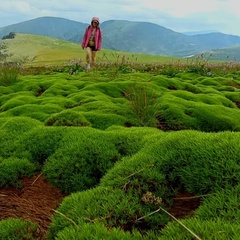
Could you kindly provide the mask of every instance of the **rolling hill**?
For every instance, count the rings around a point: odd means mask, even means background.
[[[231,47],[218,49],[215,49],[202,52],[202,55],[204,59],[207,59],[215,61],[232,62],[239,62],[240,60],[240,46],[235,46]],[[189,57],[190,58],[196,58],[200,56],[199,54],[195,54]]]
[[[103,48],[106,49],[137,53],[150,54],[164,56],[185,57],[216,49],[225,49],[240,46],[240,37],[216,32],[203,34],[192,35],[188,35],[176,32],[156,24],[147,22],[135,22],[123,20],[111,20],[101,23],[104,38],[103,41]],[[77,43],[80,43],[85,29],[88,24],[69,20],[68,19],[52,17],[43,17],[0,28],[0,37],[2,38],[11,32],[35,34],[57,38]],[[227,55],[222,58],[217,58],[216,60],[225,60]],[[237,56],[231,56],[237,59],[240,58]]]
[[[31,20],[27,21],[0,28],[0,35],[1,39],[4,35],[10,34],[8,33],[13,32],[35,34],[46,36],[54,37],[62,39],[71,41],[71,39],[74,39],[74,42],[78,42],[82,39],[75,36],[79,36],[79,32],[82,33],[87,25],[87,24],[82,23],[62,18],[50,17],[40,17],[42,18],[38,18]]]
[[[0,46],[5,46],[6,50],[6,54],[8,55],[8,61],[11,61],[23,63],[29,63],[32,65],[39,65],[43,64],[44,65],[53,63],[60,63],[79,57],[80,48],[79,44],[67,41],[61,39],[44,36],[32,34],[18,34],[12,39],[6,39],[0,41]]]

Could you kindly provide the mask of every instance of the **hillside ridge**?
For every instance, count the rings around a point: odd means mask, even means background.
[[[208,51],[220,49],[225,52],[225,56],[217,59],[215,60],[225,60],[227,56],[231,59],[240,59],[236,52],[228,51],[228,48],[240,47],[240,36],[230,35],[216,32],[192,35],[186,35],[153,23],[147,22],[137,22],[125,20],[109,20],[102,23],[100,26],[103,32],[103,48],[107,49],[137,53],[150,54],[163,56],[184,57],[197,54]],[[0,37],[2,38],[11,32],[35,34],[57,38],[77,43],[80,43],[85,29],[88,24],[57,17],[42,17],[38,18],[0,28]]]

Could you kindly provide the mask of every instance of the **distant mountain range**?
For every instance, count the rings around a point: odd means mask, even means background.
[[[240,50],[240,36],[224,34],[218,32],[195,34],[185,34],[173,31],[169,29],[153,23],[145,22],[137,22],[122,20],[109,20],[100,24],[103,34],[103,48],[107,49],[125,51],[136,53],[152,54],[156,55],[180,57],[185,57],[213,50],[217,51],[221,50],[221,55],[226,59],[227,55],[232,54],[236,54],[227,57],[234,58],[240,57],[235,50]],[[52,17],[42,17],[16,24],[0,28],[0,39],[12,32],[35,34],[53,37],[73,42],[81,42],[85,29],[89,24],[74,21],[62,18]],[[227,54],[224,56],[224,50]],[[231,51],[227,51],[229,47]]]

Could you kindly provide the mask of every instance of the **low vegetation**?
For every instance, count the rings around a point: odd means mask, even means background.
[[[83,60],[75,60],[69,52],[69,60],[65,60],[60,64],[52,59],[52,64],[41,66],[38,56],[20,65],[2,64],[0,79],[0,187],[21,187],[21,178],[42,174],[51,184],[67,195],[54,213],[45,238],[62,240],[73,239],[177,239],[195,239],[238,240],[240,232],[240,207],[238,199],[240,188],[240,157],[239,153],[240,135],[240,66],[238,62],[224,63],[213,62],[203,56],[194,60],[166,60],[152,61],[151,57],[140,60],[134,56],[105,51],[99,55],[99,64],[89,72],[85,71]],[[11,218],[0,221],[0,239],[39,239],[36,223],[22,219]],[[200,204],[191,215],[181,219],[177,219],[169,213],[178,193],[189,192],[196,198],[200,199]],[[59,56],[65,49],[60,47]]]

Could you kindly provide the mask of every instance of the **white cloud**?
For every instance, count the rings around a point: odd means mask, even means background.
[[[174,17],[186,17],[194,15],[198,13],[206,14],[211,13],[209,14],[221,11],[225,11],[239,14],[240,12],[239,7],[238,9],[237,4],[239,0],[203,0],[199,1],[187,0],[177,1],[179,0],[160,0],[156,2],[155,0],[148,0],[147,4],[146,5],[146,1],[142,0],[143,1],[140,1],[141,6],[151,10],[151,9],[156,11],[163,12],[170,15]]]

